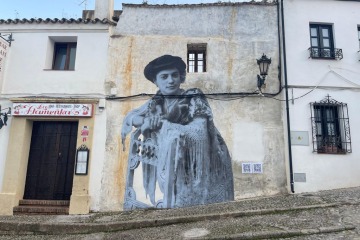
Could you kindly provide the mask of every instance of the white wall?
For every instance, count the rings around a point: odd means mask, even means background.
[[[107,29],[92,31],[83,30],[71,31],[67,29],[57,30],[52,29],[46,30],[32,29],[31,34],[28,30],[22,29],[15,29],[12,36],[15,40],[12,44],[7,61],[9,63],[5,73],[5,81],[3,85],[2,94],[6,96],[36,95],[40,94],[47,95],[51,94],[62,95],[74,94],[78,95],[91,94],[104,94],[103,85],[105,79],[108,42],[108,38]],[[75,71],[57,71],[51,70],[53,48],[49,47],[51,41],[50,37],[60,37],[69,36],[77,38],[77,45],[75,67]]]
[[[93,148],[91,152],[92,156],[92,160],[89,172],[90,174],[89,192],[90,198],[90,207],[91,211],[100,211],[100,194],[102,187],[102,172],[105,161],[105,151],[106,145],[105,147],[106,135],[106,109],[100,110],[97,105],[94,116],[95,116],[94,130],[93,143]]]
[[[8,144],[8,140],[9,138],[11,121],[12,117],[10,115],[8,118],[7,126],[3,126],[0,130],[0,192],[2,191],[2,187],[4,172],[5,165],[7,153]],[[1,100],[0,103],[1,109],[6,109],[4,108],[12,107],[12,103],[8,101],[4,100]]]
[[[290,122],[292,131],[307,131],[309,135],[309,146],[292,146],[293,160],[293,169],[295,173],[306,173],[306,182],[295,182],[295,192],[304,192],[358,186],[360,185],[360,155],[359,151],[360,147],[359,125],[360,119],[360,107],[358,103],[360,98],[360,73],[358,29],[360,22],[360,2],[350,1],[316,0],[288,0],[283,2],[285,7],[285,21],[286,43],[288,74],[288,82],[290,86],[289,97],[299,98],[290,103]],[[352,153],[343,154],[319,154],[313,152],[312,139],[310,103],[323,100],[327,94],[337,101],[348,104],[352,147]],[[336,48],[342,48],[344,58],[340,60],[309,59],[310,36],[309,23],[320,23],[333,24],[334,43]]]

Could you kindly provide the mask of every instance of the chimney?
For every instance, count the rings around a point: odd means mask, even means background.
[[[96,0],[95,5],[95,18],[104,19],[104,18],[111,19],[114,13],[114,0]]]

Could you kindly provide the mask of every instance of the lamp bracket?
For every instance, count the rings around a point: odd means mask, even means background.
[[[10,44],[8,45],[11,46],[11,42],[14,41],[15,41],[12,37],[12,33],[8,34],[4,34],[0,33],[0,38],[1,38]],[[5,38],[6,37],[8,38]]]
[[[266,76],[262,77],[259,75],[257,75],[257,86],[260,90],[265,84],[265,77]]]

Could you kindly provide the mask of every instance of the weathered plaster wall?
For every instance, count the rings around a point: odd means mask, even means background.
[[[155,58],[165,54],[180,56],[186,61],[187,55],[187,43],[207,43],[207,73],[188,73],[183,88],[201,88],[205,93],[250,92],[255,91],[258,71],[256,60],[264,53],[272,59],[265,92],[273,93],[278,91],[279,86],[278,73],[278,53],[277,17],[276,4],[238,4],[173,6],[124,5],[123,12],[111,38],[109,56],[109,72],[106,85],[108,91],[112,88],[117,88],[118,96],[128,96],[143,93],[156,93],[156,86],[143,77],[143,70],[147,63]],[[208,98],[213,112],[215,124],[224,138],[232,156],[236,198],[275,194],[285,190],[286,181],[285,172],[283,131],[280,102],[260,96],[235,99],[231,101],[227,98],[214,99]],[[122,152],[120,133],[124,116],[131,110],[145,103],[146,98],[118,101],[108,101],[107,116],[106,163],[103,170],[101,201],[103,210],[116,210],[122,207],[127,167],[127,151]],[[241,169],[241,162],[263,162],[264,174],[242,174]]]

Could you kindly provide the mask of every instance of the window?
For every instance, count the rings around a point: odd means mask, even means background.
[[[188,57],[187,61],[188,65],[188,71],[189,73],[198,72],[206,72],[206,44],[188,44],[187,49],[188,47]]]
[[[358,33],[359,47],[359,53],[360,51],[360,26],[358,26]]]
[[[335,154],[346,153],[351,153],[351,145],[350,130],[348,113],[347,104],[341,103],[334,100],[328,95],[325,99],[319,102],[310,103],[312,116],[311,115],[312,124],[312,128],[313,148],[314,152],[323,153],[331,153]]]
[[[77,46],[76,42],[67,43],[65,42],[58,42],[54,44],[54,54],[53,65],[52,69],[55,70],[75,70],[76,47]]]
[[[311,47],[309,48],[310,54],[310,58],[327,59],[335,59],[339,60],[343,58],[343,54],[341,49],[334,48],[334,44],[333,35],[332,25],[328,24],[310,24],[310,37]]]

